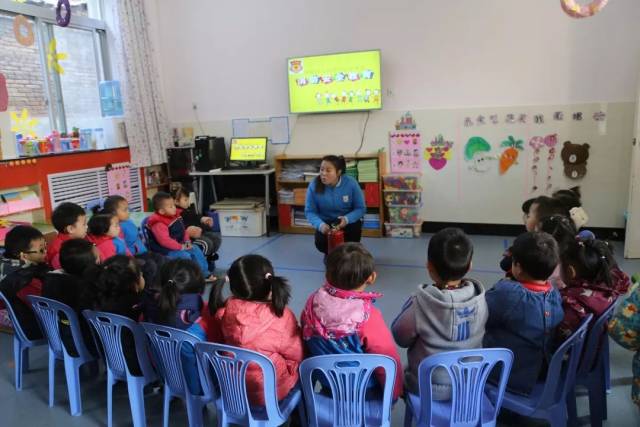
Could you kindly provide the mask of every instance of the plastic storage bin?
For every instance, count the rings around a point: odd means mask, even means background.
[[[399,224],[411,224],[415,223],[420,222],[419,213],[420,215],[420,206],[388,206],[389,216],[389,222]]]
[[[266,225],[264,217],[264,207],[244,210],[217,210],[220,222],[220,231],[222,236],[258,237],[266,233]]]
[[[384,189],[387,190],[420,190],[419,181],[419,175],[399,175],[383,175]]]
[[[384,190],[384,198],[386,206],[411,205],[421,205],[421,200],[422,190]]]
[[[421,232],[421,223],[411,224],[405,224],[385,223],[386,236],[390,237],[405,238],[410,238],[419,237]]]

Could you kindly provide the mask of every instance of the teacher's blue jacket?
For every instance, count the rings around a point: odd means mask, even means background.
[[[305,206],[305,216],[317,231],[324,222],[331,226],[330,221],[334,221],[341,216],[345,216],[349,224],[354,223],[361,219],[365,215],[366,208],[363,194],[358,182],[350,176],[342,175],[335,187],[325,186],[324,193],[316,193],[316,180],[314,179],[308,187]]]

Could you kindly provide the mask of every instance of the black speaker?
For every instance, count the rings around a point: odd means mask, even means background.
[[[194,155],[195,169],[199,171],[207,172],[213,169],[222,168],[226,166],[227,158],[225,142],[223,137],[207,136],[196,136],[195,141]]]
[[[167,148],[167,160],[169,172],[172,181],[190,178],[189,174],[193,169],[193,147],[178,147],[176,148]]]

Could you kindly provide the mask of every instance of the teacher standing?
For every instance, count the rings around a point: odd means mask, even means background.
[[[305,215],[315,230],[315,245],[320,252],[327,253],[327,235],[332,226],[336,226],[344,231],[345,242],[360,242],[362,230],[362,218],[366,211],[364,196],[359,184],[354,178],[346,175],[346,163],[343,156],[328,155],[323,157],[320,169],[320,175],[310,183],[307,192],[305,206]]]

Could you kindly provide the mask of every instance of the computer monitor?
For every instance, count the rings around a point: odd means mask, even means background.
[[[246,138],[232,138],[230,144],[230,155],[229,157],[230,163],[251,164],[258,164],[266,162],[267,138],[265,137],[248,137]]]

